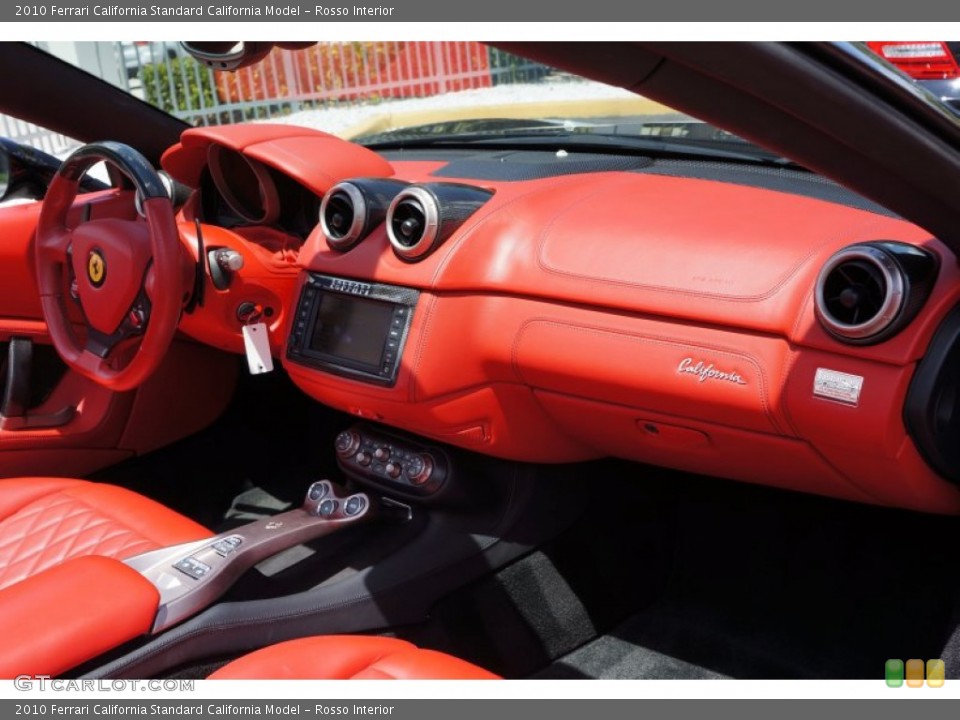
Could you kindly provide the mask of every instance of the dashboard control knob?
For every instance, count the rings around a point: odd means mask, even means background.
[[[389,462],[385,467],[385,473],[390,477],[395,479],[400,477],[402,471],[402,467],[398,464],[393,462]]]
[[[347,499],[344,508],[344,513],[348,516],[354,516],[360,513],[364,508],[366,504],[365,499],[360,495],[354,495]]]
[[[381,461],[387,460],[390,457],[391,453],[389,448],[385,446],[381,446],[376,448],[373,454],[374,459]]]
[[[352,456],[359,448],[361,442],[361,438],[358,432],[352,429],[340,432],[335,439],[335,449],[338,455],[345,458]]]
[[[228,249],[221,249],[216,251],[215,255],[216,261],[220,268],[226,272],[237,272],[243,268],[245,263],[243,255],[234,250]]]
[[[434,467],[431,458],[426,455],[419,454],[411,457],[406,468],[406,474],[407,478],[412,485],[418,486],[423,485],[429,481],[432,475]]]
[[[332,499],[328,499],[321,502],[318,509],[320,517],[330,517],[336,512],[338,505],[337,501]]]
[[[362,451],[356,454],[356,462],[360,465],[365,467],[370,465],[372,460],[371,454],[365,451]]]
[[[312,484],[308,491],[308,499],[315,502],[323,498],[328,492],[328,485],[322,481]]]

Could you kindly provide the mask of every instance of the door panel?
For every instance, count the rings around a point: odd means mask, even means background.
[[[8,341],[14,337],[26,337],[34,341],[33,371],[30,384],[31,406],[26,415],[48,416],[73,407],[72,419],[58,427],[0,430],[0,477],[27,475],[81,476],[141,452],[145,452],[199,430],[220,415],[232,395],[238,368],[237,358],[191,342],[174,342],[160,371],[136,392],[114,393],[70,371],[49,356],[53,353],[41,314],[33,264],[33,240],[41,202],[0,207],[0,366],[4,365]],[[132,192],[111,190],[81,196],[71,212],[72,225],[79,224],[88,212],[90,218],[112,217],[135,218]],[[7,378],[5,373],[0,379],[0,398]]]

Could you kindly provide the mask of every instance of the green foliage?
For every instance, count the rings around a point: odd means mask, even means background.
[[[520,57],[493,47],[488,47],[488,57],[493,85],[540,82],[553,71],[553,68]]]
[[[190,57],[178,57],[166,61],[144,65],[141,70],[141,78],[146,100],[155,106],[181,117],[191,111],[203,116],[202,108],[209,111],[218,103],[215,86],[209,71]]]

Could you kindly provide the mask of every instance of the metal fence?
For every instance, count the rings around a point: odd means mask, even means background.
[[[41,150],[55,156],[62,157],[79,145],[77,141],[62,135],[6,115],[0,115],[0,136],[11,138],[19,142]]]
[[[506,84],[540,82],[549,76],[564,77],[548,67],[474,42],[368,42],[320,43],[304,50],[293,51],[276,48],[259,64],[231,73],[216,73],[188,57],[175,41],[76,43],[74,55],[88,60],[76,63],[87,70],[195,126],[269,119],[307,109],[421,97]],[[61,157],[78,145],[76,141],[0,114],[0,134]],[[43,43],[36,43],[43,49],[53,51]]]
[[[177,43],[156,42],[152,43],[116,43],[116,54],[123,59],[123,85],[132,93],[194,125],[260,120],[303,110],[342,104],[421,97],[510,83],[539,81],[553,72],[550,68],[474,42],[375,42],[319,43],[304,50],[274,49],[261,63],[232,73],[215,73],[184,54]]]

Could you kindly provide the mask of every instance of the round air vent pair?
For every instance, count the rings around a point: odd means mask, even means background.
[[[398,180],[378,178],[361,178],[338,183],[326,193],[320,207],[320,224],[329,246],[336,251],[345,252],[353,247],[384,221],[391,202],[409,184]]]
[[[887,339],[901,330],[914,317],[928,297],[936,276],[937,264],[936,257],[921,248],[897,242],[875,242],[850,246],[834,254],[820,271],[815,288],[815,310],[821,324],[833,337],[850,344],[872,344]]]
[[[377,179],[356,179],[340,182],[329,190],[321,203],[320,224],[329,246],[340,253],[351,249],[381,223],[386,222],[387,235],[396,255],[403,260],[413,262],[425,257],[449,236],[493,194],[489,191],[470,186],[447,183],[412,185],[397,180]]]

